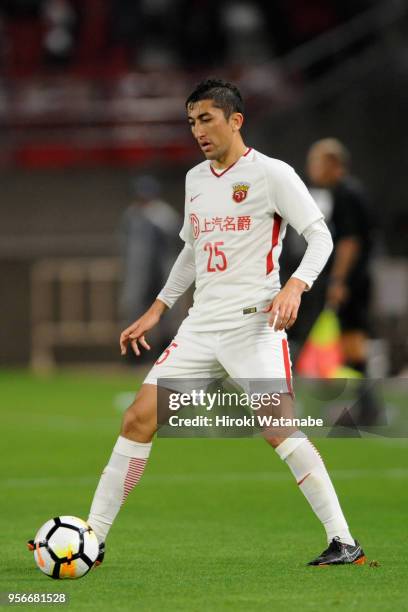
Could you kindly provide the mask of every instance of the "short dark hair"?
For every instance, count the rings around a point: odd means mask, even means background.
[[[241,94],[236,86],[222,79],[213,78],[209,78],[196,85],[194,90],[187,99],[185,105],[187,110],[193,104],[201,100],[212,100],[215,106],[223,110],[225,118],[228,120],[232,113],[236,112],[244,114],[244,106]]]

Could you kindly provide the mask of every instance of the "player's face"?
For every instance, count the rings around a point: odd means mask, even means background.
[[[242,116],[238,113],[233,113],[227,120],[222,109],[215,107],[212,100],[202,100],[190,105],[188,109],[188,119],[191,129],[193,135],[204,154],[207,159],[214,160],[222,159],[231,147],[235,133],[240,127],[242,123]]]

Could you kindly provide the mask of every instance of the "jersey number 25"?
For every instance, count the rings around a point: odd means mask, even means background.
[[[212,243],[208,242],[204,245],[204,250],[208,252],[207,272],[211,272],[222,271],[227,268],[227,261],[225,253],[219,247],[224,245],[224,242],[216,242]]]

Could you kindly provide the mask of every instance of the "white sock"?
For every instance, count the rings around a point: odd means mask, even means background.
[[[294,475],[299,486],[315,513],[322,523],[326,531],[328,542],[337,536],[342,543],[354,545],[354,540],[351,535],[346,521],[340,506],[334,487],[321,457],[317,450],[307,437],[301,432],[297,432],[285,440],[275,449],[281,459],[286,462]]]
[[[88,522],[94,530],[99,542],[104,542],[111,527],[122,505],[130,492],[140,480],[150,453],[152,443],[139,443],[119,436],[109,461],[102,474],[94,496],[89,516]]]

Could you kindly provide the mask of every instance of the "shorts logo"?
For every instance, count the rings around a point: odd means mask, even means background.
[[[239,203],[246,199],[247,195],[250,185],[251,184],[247,183],[239,182],[241,183],[236,183],[232,185],[233,191],[232,197],[235,202]]]
[[[190,215],[190,222],[192,227],[193,235],[194,239],[197,239],[200,233],[200,222],[197,216],[193,213],[191,214]]]

